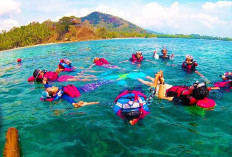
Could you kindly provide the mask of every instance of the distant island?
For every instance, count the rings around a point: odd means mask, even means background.
[[[224,38],[207,36],[203,36],[196,34],[187,35],[179,34],[171,35],[153,32],[153,31],[146,30],[131,23],[121,18],[107,14],[102,13],[98,12],[93,12],[85,17],[79,18],[74,16],[66,17],[62,17],[58,22],[54,22],[50,20],[44,21],[43,23],[33,22],[28,25],[19,27],[13,27],[9,32],[3,31],[0,35],[0,50],[4,50],[16,48],[41,44],[68,42],[81,41],[102,39],[121,38],[136,37],[153,38],[151,37],[164,38],[183,38],[200,39],[223,40],[228,41],[232,41],[232,38]]]

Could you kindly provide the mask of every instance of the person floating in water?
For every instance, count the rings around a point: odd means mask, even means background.
[[[190,72],[192,71],[196,71],[196,66],[197,66],[199,65],[195,62],[197,61],[194,61],[192,56],[188,55],[186,55],[186,59],[182,64],[182,68]]]
[[[150,82],[139,79],[137,80],[144,84],[150,86],[154,87],[158,93],[156,91],[156,95],[157,95],[159,99],[163,99],[171,101],[173,101],[176,103],[186,105],[196,105],[202,108],[205,108],[210,109],[214,108],[216,104],[213,100],[208,98],[207,96],[209,95],[209,91],[213,89],[220,89],[217,87],[207,87],[205,82],[198,82],[194,83],[191,87],[182,85],[178,86],[172,86],[167,84],[166,85],[164,81],[163,72],[161,71],[156,74],[154,78],[148,77],[154,82]]]
[[[157,64],[155,62],[145,59],[144,58],[141,51],[137,51],[134,55],[133,53],[132,56],[129,60],[122,61],[119,63],[121,63],[129,61],[133,64],[136,64],[140,66],[142,62],[142,61],[146,61],[151,62],[155,64]]]
[[[205,81],[210,82],[207,78],[204,77],[206,76],[203,76],[200,72],[196,70],[196,66],[197,66],[199,65],[195,62],[197,61],[194,61],[192,56],[188,55],[186,55],[186,60],[183,62],[181,67],[183,67],[181,68],[185,70],[185,71],[189,73],[194,72],[198,74],[200,76],[204,78],[205,78]]]
[[[73,67],[71,61],[69,59],[65,58],[66,59],[61,59],[57,69],[56,71],[60,71],[69,72],[76,70],[75,69],[74,65]]]
[[[220,89],[223,89],[221,90],[229,92],[232,88],[232,72],[226,72],[222,75],[219,76],[222,78],[222,81],[216,82],[214,83],[214,87],[220,87]]]
[[[150,113],[150,111],[148,106],[146,103],[146,96],[142,93],[140,91],[132,90],[126,90],[116,97],[115,102],[116,103],[113,108],[114,113],[119,116],[119,117],[128,121],[131,125],[135,125],[136,123],[142,119],[148,114]]]
[[[169,60],[172,59],[170,60],[174,59],[174,55],[172,52],[171,56],[166,54],[168,53],[168,52],[166,48],[164,47],[161,51],[162,55],[158,55],[156,50],[155,52],[154,50],[153,58],[158,59]]]
[[[140,64],[144,59],[144,58],[141,51],[137,51],[134,55],[133,53],[132,56],[129,60],[133,63],[137,63]]]
[[[87,69],[90,69],[94,66],[100,66],[105,68],[114,69],[119,69],[121,68],[115,65],[111,65],[105,58],[101,58],[95,57],[93,61],[93,64]]]
[[[222,75],[220,75],[221,77],[224,81],[228,80],[232,80],[232,72],[226,72]]]
[[[38,69],[37,69],[33,72],[33,76],[32,76],[28,78],[28,82],[33,82],[33,81],[37,82],[42,83],[44,79],[48,80],[50,82],[59,81],[57,82],[74,81],[91,81],[90,77],[91,79],[92,77],[95,81],[96,80],[94,75],[83,75],[75,76],[67,75],[63,75],[59,77],[59,72],[61,71],[56,71],[56,72],[44,70]]]
[[[81,101],[77,102],[74,98],[77,98],[83,93],[92,91],[101,86],[104,85],[114,82],[118,80],[114,80],[100,81],[93,83],[89,83],[84,85],[80,87],[77,87],[73,85],[68,85],[61,87],[57,87],[49,85],[45,79],[43,82],[45,86],[45,91],[43,91],[40,99],[42,100],[40,101],[56,101],[60,99],[63,99],[67,101],[73,105],[73,106],[78,108],[79,107],[85,106],[86,105],[97,104],[100,102],[87,102]]]

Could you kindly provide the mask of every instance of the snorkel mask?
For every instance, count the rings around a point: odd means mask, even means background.
[[[197,82],[193,84],[193,87],[196,89],[202,87],[206,87],[206,82],[202,82],[196,81]]]

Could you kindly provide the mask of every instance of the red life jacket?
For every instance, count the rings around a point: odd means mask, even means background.
[[[174,86],[166,90],[166,96],[171,97],[177,97],[179,99],[186,99],[186,102],[182,102],[185,103],[189,103],[185,105],[193,105],[197,103],[197,99],[193,98],[195,97],[190,96],[188,89],[189,91],[189,87],[187,86]]]
[[[81,95],[78,89],[73,85],[68,85],[66,86],[65,86],[62,88],[64,92],[64,93],[73,98],[75,97],[79,97]]]
[[[135,62],[139,63],[142,62],[143,58],[143,56],[142,56],[139,58],[136,57],[136,54],[132,54],[132,57],[130,59],[131,62]]]
[[[186,61],[184,63],[183,61],[182,68],[189,70],[196,70],[195,66],[197,66],[197,63],[196,62],[192,62],[192,64],[187,64]]]
[[[174,86],[166,90],[166,95],[172,97],[176,97],[180,99],[187,99],[183,102],[187,102],[189,103],[185,105],[196,105],[202,108],[211,108],[215,106],[217,104],[214,102],[215,101],[206,97],[204,99],[200,100],[198,100],[189,94],[189,87],[187,86]]]
[[[58,78],[58,73],[50,71],[48,72],[46,72],[43,77],[47,78],[49,82],[50,81],[56,81]]]

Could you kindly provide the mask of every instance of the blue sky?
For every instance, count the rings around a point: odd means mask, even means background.
[[[48,0],[0,0],[0,30],[8,30],[13,27],[16,26],[26,25],[33,21],[41,22],[48,19],[55,21],[64,16],[69,16],[73,15],[78,17],[82,17],[94,11],[98,11],[120,17],[133,23],[143,28],[152,30],[156,32],[171,34],[196,34],[226,37],[232,37],[232,1],[204,0],[180,0],[176,1],[170,0],[165,0],[161,1],[155,0],[111,0]]]

